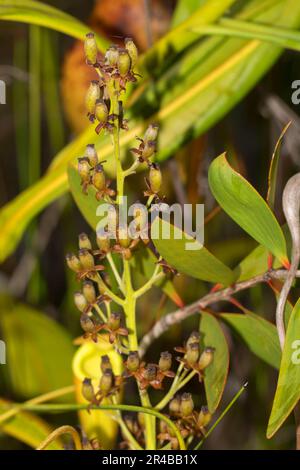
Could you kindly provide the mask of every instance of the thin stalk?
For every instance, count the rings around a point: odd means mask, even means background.
[[[125,289],[124,284],[118,271],[112,256],[111,253],[108,253],[106,257],[109,263],[119,287],[123,294],[125,294]]]
[[[123,435],[130,443],[133,450],[143,450],[132,434],[129,430],[126,424],[123,419],[120,411],[118,409],[116,420],[118,423],[123,433]],[[117,405],[117,402],[116,397],[112,396],[112,400],[113,404]]]
[[[159,274],[160,267],[161,268],[159,264],[158,263],[151,277],[141,288],[136,291],[135,291],[134,295],[136,299],[141,296],[143,295],[151,289],[153,285],[165,276],[165,274],[162,270]]]
[[[71,426],[66,425],[60,427],[55,430],[38,446],[36,450],[44,450],[55,440],[61,436],[65,434],[69,434],[72,436],[76,450],[82,450],[82,447],[81,438],[79,434],[76,429]]]
[[[166,406],[176,393],[178,389],[178,385],[182,376],[184,365],[181,363],[178,368],[176,374],[176,375],[173,380],[172,384],[169,390],[162,400],[155,406],[155,409],[160,410],[164,408]]]

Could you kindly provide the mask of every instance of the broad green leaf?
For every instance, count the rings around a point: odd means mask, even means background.
[[[279,368],[281,354],[277,331],[275,326],[271,323],[263,318],[253,313],[250,312],[246,314],[240,314],[222,313],[220,316],[230,327],[238,333],[250,350],[258,357],[274,368]]]
[[[172,19],[172,23],[171,23],[173,28],[177,26],[188,18],[191,14],[197,10],[197,8],[202,7],[206,2],[207,4],[207,0],[178,0],[176,6]]]
[[[214,347],[215,349],[213,362],[205,371],[204,383],[208,407],[211,413],[214,413],[218,406],[222,397],[227,378],[229,365],[229,354],[227,342],[219,322],[213,315],[205,312],[201,312],[200,327],[200,331],[203,336],[201,340],[203,347]]]
[[[264,200],[245,178],[244,178],[230,166],[224,153],[215,159],[210,166],[208,175],[210,187],[214,196],[220,205],[231,218],[257,241],[273,253],[281,263],[287,265],[288,263],[285,238],[279,224],[274,215]]]
[[[22,304],[14,304],[10,299],[2,297],[0,301],[0,325],[1,335],[6,344],[6,365],[0,369],[8,386],[15,395],[27,399],[69,385],[72,381],[71,364],[74,351],[71,338],[64,328],[44,314]]]
[[[267,203],[273,211],[275,206],[276,190],[278,168],[281,146],[282,141],[291,123],[290,121],[284,128],[275,146],[273,154],[271,160],[268,177],[268,182]]]
[[[170,157],[182,144],[208,130],[239,102],[273,64],[279,56],[282,50],[277,47],[257,41],[245,41],[237,39],[219,40],[214,38],[203,41],[189,51],[169,70],[151,85],[151,89],[145,91],[131,111],[130,116],[130,131],[121,135],[121,146],[123,151],[131,147],[136,135],[142,135],[146,123],[142,123],[142,113],[146,110],[150,121],[159,121],[161,126],[158,159],[163,160]],[[12,252],[30,221],[47,205],[68,189],[66,172],[69,161],[81,155],[87,143],[96,143],[103,158],[108,159],[108,164],[113,169],[111,154],[112,149],[109,137],[98,138],[91,126],[56,156],[48,172],[39,182],[26,190],[3,208],[0,212],[1,233],[0,238],[0,260],[2,261]],[[261,23],[279,24],[288,27],[298,26],[300,19],[300,4],[290,0],[283,5],[278,5],[270,11],[264,12],[258,18]]]
[[[43,420],[39,417],[29,412],[21,411],[5,422],[0,425],[0,431],[20,441],[33,448],[35,448],[49,435],[52,430],[50,426]],[[49,450],[61,450],[62,448],[56,440],[49,445]],[[10,403],[6,400],[0,398],[0,417],[2,412],[6,409],[2,407]]]
[[[232,283],[234,279],[233,271],[219,260],[197,241],[187,234],[182,231],[178,228],[163,220],[156,217],[151,227],[151,231],[153,242],[159,253],[172,267],[176,268],[179,272],[190,276],[197,279],[220,283],[224,285],[228,285]],[[169,232],[169,238],[163,238],[160,228],[165,232]],[[193,246],[192,250],[189,248]]]
[[[0,20],[4,20],[11,21],[28,23],[46,27],[63,33],[75,38],[83,40],[85,36],[90,30],[90,28],[72,16],[58,9],[39,1],[27,0],[2,0],[0,6]],[[96,34],[97,43],[100,50],[105,51],[109,44],[105,39],[100,37]]]
[[[300,341],[299,337],[300,325],[300,300],[298,300],[289,319],[279,372],[279,376],[273,404],[267,430],[267,438],[271,438],[275,434],[285,421],[292,411],[300,399]]]

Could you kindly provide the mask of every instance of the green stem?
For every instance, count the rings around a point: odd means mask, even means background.
[[[111,253],[108,253],[106,257],[110,265],[114,275],[119,287],[123,294],[125,294],[125,289],[124,284],[118,271],[114,261]]]
[[[173,397],[179,389],[180,384],[185,372],[183,371],[184,365],[181,363],[178,368],[176,375],[173,380],[172,384],[169,390],[162,400],[155,406],[155,409],[160,410],[164,408],[169,402]]]
[[[159,273],[160,267],[160,265],[157,265],[152,276],[151,277],[141,288],[136,291],[135,291],[134,295],[136,299],[141,296],[145,294],[146,292],[150,290],[155,283],[164,278],[165,274],[163,271]]]

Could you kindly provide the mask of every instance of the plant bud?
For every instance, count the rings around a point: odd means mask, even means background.
[[[86,109],[88,113],[89,114],[93,115],[95,110],[96,103],[101,97],[102,92],[98,81],[94,80],[90,83],[90,85],[87,92],[85,100]]]
[[[106,355],[102,355],[104,356],[101,356],[101,365],[100,367],[103,374],[106,370],[112,370],[112,366],[111,362],[109,358],[110,357]]]
[[[78,258],[75,254],[71,253],[70,253],[66,255],[66,260],[68,267],[72,270],[77,273],[81,271],[82,270],[82,266]]]
[[[180,405],[181,401],[179,397],[174,397],[169,403],[169,409],[170,415],[175,416],[179,414],[180,412]]]
[[[143,370],[143,375],[146,380],[150,382],[154,381],[156,378],[157,374],[157,370],[155,365],[153,364],[148,364],[145,368],[144,372]]]
[[[165,351],[167,352],[162,352],[160,356],[159,363],[158,365],[160,370],[164,372],[170,370],[172,365],[172,356],[169,352]]]
[[[89,402],[93,402],[95,398],[95,394],[94,389],[90,378],[85,378],[82,383],[82,396]]]
[[[186,417],[190,416],[192,413],[194,409],[194,403],[192,397],[190,393],[185,393],[181,396],[180,411],[181,416]]]
[[[79,259],[84,269],[89,270],[93,270],[95,266],[94,259],[93,255],[85,248],[83,248],[79,250]]]
[[[120,327],[121,319],[121,314],[117,312],[113,313],[112,312],[108,320],[108,325],[112,330],[116,330]]]
[[[212,416],[210,412],[209,411],[207,406],[202,406],[198,416],[198,425],[201,429],[201,427],[206,427],[210,422],[212,418]]]
[[[89,161],[91,166],[94,167],[98,164],[98,155],[94,144],[90,144],[88,145],[87,145],[85,154]]]
[[[197,343],[192,343],[187,346],[187,350],[186,355],[185,357],[188,364],[188,365],[192,366],[196,364],[199,358],[200,351],[199,348],[199,344]]]
[[[145,143],[151,141],[156,141],[158,134],[158,132],[159,128],[157,124],[151,123],[148,127],[144,135],[144,137],[143,139]]]
[[[127,75],[131,68],[131,58],[127,50],[125,49],[121,49],[120,51],[119,49],[118,66],[118,70],[121,77],[123,77]]]
[[[189,344],[198,342],[199,344],[200,339],[200,335],[198,331],[193,331],[189,337],[186,344],[188,348],[188,346]]]
[[[81,233],[79,236],[79,247],[80,249],[84,249],[91,250],[92,248],[92,246],[88,236],[84,233]]]
[[[156,143],[153,141],[147,141],[142,151],[142,157],[145,161],[146,160],[153,156],[155,152],[156,148]]]
[[[99,249],[104,253],[108,253],[110,250],[110,239],[108,233],[107,235],[102,234],[99,236],[98,234],[96,241]]]
[[[86,37],[84,45],[84,50],[87,63],[91,65],[95,65],[97,63],[98,49],[94,33],[90,32],[91,33],[86,34]]]
[[[199,369],[202,370],[209,366],[213,360],[214,353],[215,349],[210,347],[206,347],[208,348],[205,348],[200,357],[198,365]]]
[[[128,230],[127,227],[119,227],[118,230],[118,242],[122,248],[127,248],[130,246],[131,240],[128,234]]]
[[[152,192],[156,194],[160,191],[162,183],[162,175],[159,166],[156,164],[152,164],[150,168],[149,177],[149,181],[150,187]]]
[[[128,356],[127,359],[126,366],[127,364],[127,369],[131,372],[135,372],[139,369],[140,363],[140,361],[139,356],[137,351],[131,351]]]
[[[95,303],[96,299],[96,291],[94,285],[92,281],[86,280],[83,284],[83,294],[89,304],[91,304]]]
[[[88,160],[85,158],[79,158],[78,161],[78,170],[79,176],[80,176],[82,181],[87,182],[89,182],[90,176],[90,166]]]
[[[86,299],[82,293],[80,292],[76,292],[74,295],[74,300],[75,304],[79,311],[83,312],[87,307],[88,305],[88,303]]]
[[[126,38],[125,41],[125,47],[128,52],[129,56],[130,56],[131,62],[132,67],[134,67],[137,61],[138,57],[138,51],[136,46],[132,39],[133,38]]]
[[[80,324],[84,332],[89,333],[93,333],[95,329],[95,323],[91,317],[87,314],[83,314],[80,318]]]
[[[105,189],[106,185],[106,177],[104,172],[103,167],[101,164],[97,164],[94,169],[93,175],[92,178],[92,182],[95,187],[98,191],[102,191]]]
[[[99,387],[101,392],[108,393],[112,388],[114,384],[114,377],[113,373],[111,369],[107,369],[103,374],[101,377]]]
[[[105,100],[100,99],[96,101],[95,112],[95,116],[98,121],[103,124],[107,123],[108,118],[108,114],[109,114],[107,106],[104,101]]]
[[[113,67],[114,67],[117,65],[119,57],[119,51],[117,46],[115,45],[113,45],[106,51],[105,56],[105,63],[110,66]]]

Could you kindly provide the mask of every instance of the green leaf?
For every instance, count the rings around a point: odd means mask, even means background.
[[[275,434],[285,421],[292,411],[300,399],[300,356],[299,352],[300,344],[299,336],[300,326],[300,300],[298,300],[289,319],[279,372],[279,376],[274,400],[268,425],[267,432],[267,438],[271,438]]]
[[[261,317],[253,313],[250,312],[246,314],[239,314],[223,313],[219,315],[224,321],[238,333],[250,350],[258,357],[273,367],[278,369],[280,364],[281,352],[276,328],[273,324]]]
[[[66,34],[72,37],[83,40],[85,36],[91,29],[75,18],[54,7],[44,4],[43,2],[30,0],[5,0],[1,2],[0,9],[0,20],[14,21],[28,23],[46,27]],[[101,51],[105,51],[109,44],[105,39],[100,37],[96,34],[98,46]]]
[[[234,279],[233,271],[220,261],[203,246],[189,235],[167,222],[156,217],[151,227],[151,238],[159,253],[167,262],[181,273],[185,274],[197,279],[205,280],[211,282],[217,282],[226,285],[230,285]],[[163,238],[160,228],[166,233],[169,232],[169,238]],[[186,248],[193,246],[192,250]]]
[[[282,264],[288,264],[285,239],[281,228],[274,215],[264,200],[245,178],[244,178],[229,165],[224,153],[212,162],[209,169],[209,181],[210,187],[214,196],[220,205],[238,225],[239,225],[257,241],[264,246],[274,254]]]
[[[205,370],[204,383],[208,407],[211,413],[214,413],[218,406],[222,397],[227,378],[229,365],[229,354],[227,342],[219,322],[214,316],[205,312],[201,312],[200,328],[200,332],[204,335],[201,341],[203,347],[214,347],[215,349],[213,362]]]
[[[206,2],[207,4],[207,0],[178,0],[176,6],[172,19],[172,26],[173,28],[177,26],[188,18],[191,14],[197,10],[197,8],[202,7]]]
[[[22,304],[15,304],[9,299],[5,297],[0,298],[0,327],[2,338],[6,344],[6,359],[7,365],[3,367],[4,378],[12,393],[26,399],[69,385],[72,381],[71,363],[74,351],[71,338],[64,328],[44,314]]]
[[[52,429],[44,420],[30,412],[24,411],[20,411],[7,421],[0,425],[0,430],[6,434],[20,441],[33,448],[36,448],[50,433]],[[63,448],[56,441],[49,444],[49,450],[60,450]],[[10,404],[7,400],[0,398],[0,414],[5,411],[4,405]]]

